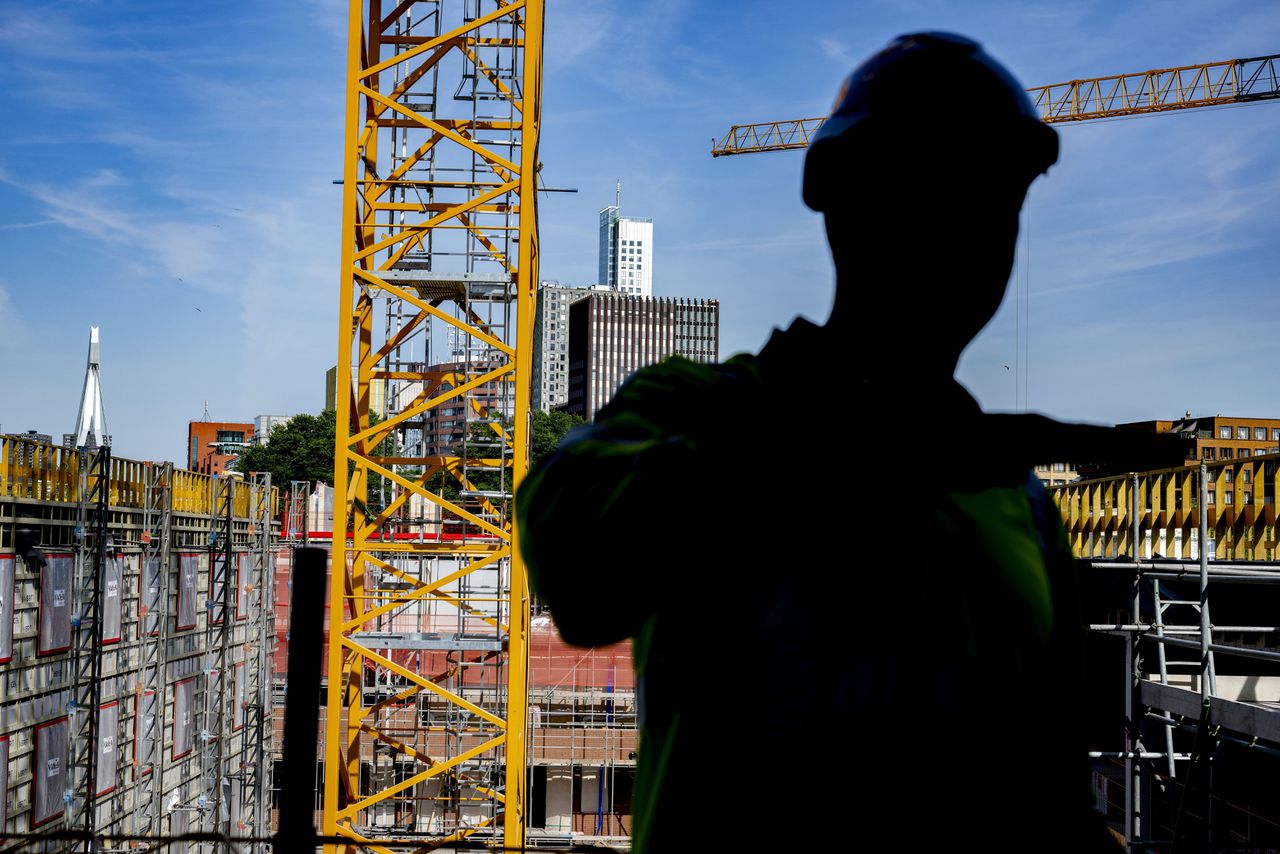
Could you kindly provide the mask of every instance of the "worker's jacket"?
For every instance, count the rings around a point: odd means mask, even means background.
[[[1078,612],[1072,566],[1057,513],[1031,471],[1026,443],[1049,436],[1040,461],[1055,459],[1054,439],[1075,428],[1035,416],[987,416],[955,381],[890,386],[854,381],[839,343],[808,321],[798,321],[761,351],[712,366],[675,358],[637,372],[590,424],[571,433],[552,457],[530,473],[517,494],[518,525],[532,583],[568,642],[589,647],[633,637],[642,725],[633,804],[635,853],[668,852],[714,838],[731,851],[835,834],[878,850],[950,849],[977,843],[979,850],[1096,850],[1105,837],[1092,807],[1084,739],[1078,722],[1084,709]]]

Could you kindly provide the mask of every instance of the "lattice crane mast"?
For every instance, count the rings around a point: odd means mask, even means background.
[[[1280,53],[1266,56],[1082,79],[1031,88],[1027,91],[1045,123],[1074,122],[1224,105],[1250,103],[1280,98]],[[794,120],[735,125],[711,148],[713,157],[804,148],[826,118],[807,118]]]
[[[536,177],[541,105],[543,0],[347,0],[342,245],[339,304],[335,467],[324,733],[323,831],[349,840],[342,851],[421,851],[483,841],[506,850],[524,850],[526,817],[529,595],[512,516],[511,497],[528,466],[531,372],[538,263]]]

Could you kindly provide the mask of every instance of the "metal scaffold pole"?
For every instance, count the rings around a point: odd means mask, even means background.
[[[238,481],[229,475],[213,479],[213,514],[209,548],[209,588],[205,606],[206,613],[204,659],[201,690],[204,697],[199,738],[201,783],[196,802],[205,830],[226,835],[229,831],[229,805],[225,802],[224,789],[229,782],[227,765],[229,728],[226,712],[226,689],[231,626],[235,616],[233,597],[235,592],[233,520]]]
[[[99,849],[93,839],[96,823],[98,724],[102,663],[101,656],[103,639],[100,602],[101,580],[113,551],[108,534],[111,460],[110,447],[103,446],[81,451],[79,548],[73,597],[75,603],[72,620],[74,635],[72,666],[75,675],[69,707],[72,724],[68,761],[71,787],[63,797],[69,806],[69,826],[84,832],[83,850],[92,852]]]
[[[166,752],[162,749],[165,720],[170,622],[168,581],[170,576],[174,467],[172,462],[146,465],[140,587],[142,595],[139,607],[140,659],[134,706],[137,723],[134,774],[144,778],[146,794],[139,797],[139,808],[135,814],[135,831],[158,838],[162,835],[164,758]]]
[[[1132,851],[1144,834],[1142,806],[1143,768],[1141,761],[1143,750],[1141,738],[1141,719],[1135,712],[1140,690],[1142,661],[1138,635],[1129,631],[1125,634],[1126,654],[1126,671],[1125,715],[1127,730],[1125,762],[1126,820],[1125,837],[1127,847]],[[1140,501],[1140,480],[1135,474],[1130,481],[1130,556],[1135,565],[1131,612],[1134,622],[1141,622],[1142,555],[1139,550],[1141,532]]]
[[[528,466],[532,337],[537,281],[536,185],[541,94],[543,0],[437,0],[391,4],[356,0],[349,4],[347,85],[334,503],[324,746],[323,831],[351,839],[351,849],[411,850],[470,839],[517,848],[524,846],[529,597],[514,530],[512,496]]]
[[[272,489],[270,473],[256,473],[252,476],[249,575],[238,594],[248,598],[249,623],[244,662],[234,666],[244,672],[243,681],[238,677],[233,678],[234,692],[232,718],[234,728],[242,725],[245,739],[239,768],[241,817],[233,831],[236,835],[265,836],[271,825],[267,797],[270,787],[271,763],[266,752],[266,743],[271,736],[270,697],[271,652],[274,636],[273,592],[275,557],[271,547]],[[252,846],[248,851],[261,851],[261,846]]]

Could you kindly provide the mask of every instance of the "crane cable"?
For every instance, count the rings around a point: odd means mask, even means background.
[[[1030,204],[1028,199],[1023,204],[1023,249],[1021,261],[1014,269],[1015,307],[1014,411],[1028,412],[1029,387],[1030,297]],[[1021,402],[1018,396],[1021,391]]]

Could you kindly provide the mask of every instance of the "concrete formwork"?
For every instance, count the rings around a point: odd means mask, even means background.
[[[97,832],[165,836],[194,830],[221,831],[234,836],[269,835],[270,713],[275,628],[271,590],[276,559],[272,530],[277,502],[268,482],[200,476],[168,466],[112,459],[106,528],[111,553],[99,570],[97,599],[102,641],[93,652],[100,660],[94,737],[94,792],[79,791],[72,770],[74,741],[89,730],[75,726],[85,704],[73,660],[78,634],[89,629],[79,618],[83,593],[71,589],[85,575],[83,538],[93,536],[82,505],[84,462],[77,451],[2,437],[0,441],[0,785],[0,825],[8,835],[81,827],[86,795],[92,799],[92,826]],[[23,850],[68,850],[73,842],[24,843]],[[20,555],[24,529],[43,553],[43,564],[34,554]],[[231,571],[222,579],[215,570],[230,554]],[[219,489],[229,498],[218,513]]]

